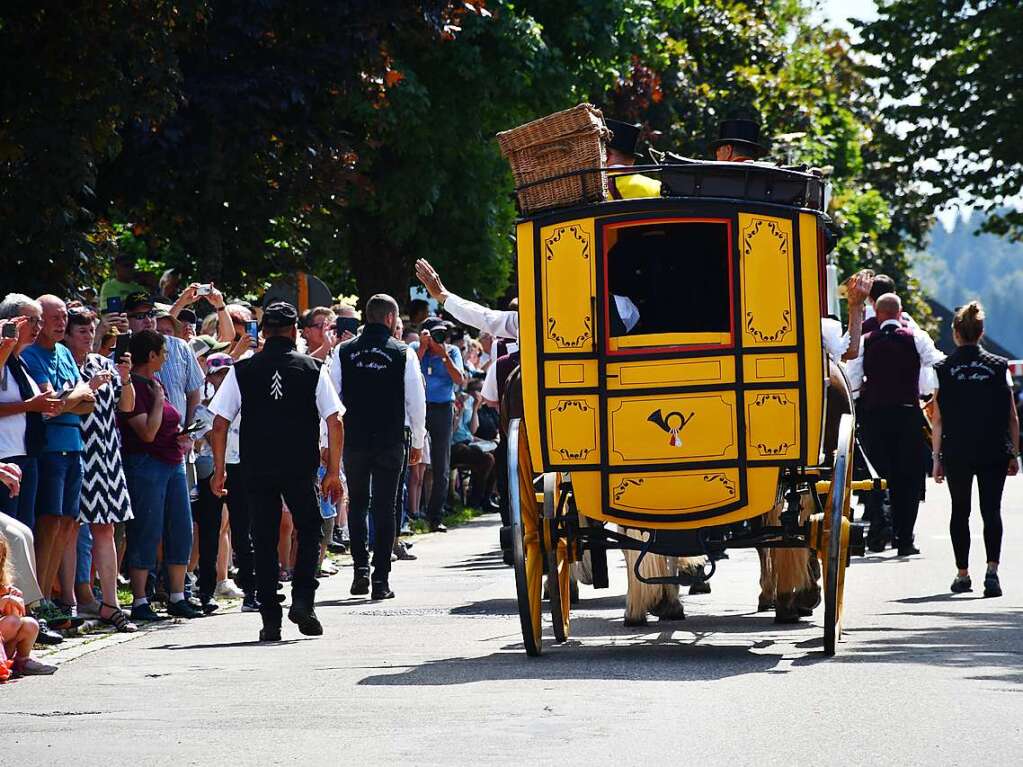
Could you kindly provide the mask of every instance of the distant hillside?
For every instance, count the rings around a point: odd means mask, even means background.
[[[986,329],[988,334],[1017,358],[1023,357],[1023,243],[1014,243],[996,236],[985,234],[974,236],[982,218],[976,214],[968,221],[959,218],[951,232],[940,223],[935,223],[928,250],[914,259],[914,273],[927,293],[951,309],[975,298],[981,301],[987,313]]]

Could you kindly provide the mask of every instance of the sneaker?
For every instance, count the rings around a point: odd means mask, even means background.
[[[998,597],[1002,596],[1002,591],[997,572],[988,572],[985,577],[984,582],[984,586],[983,597]]]
[[[432,533],[445,533],[449,530],[441,521],[436,523],[431,523],[429,526],[429,531]]]
[[[202,600],[200,610],[205,615],[209,615],[217,611],[220,607],[218,603],[211,598]]]
[[[12,671],[18,676],[31,676],[52,675],[57,670],[56,666],[41,663],[31,658],[27,658],[19,662],[16,658]]]
[[[289,610],[288,615],[289,620],[297,625],[300,633],[307,636],[319,636],[323,634],[323,628],[312,606],[297,605],[293,604]]]
[[[331,562],[327,559],[325,559],[319,569],[318,577],[329,577],[335,575],[339,572],[338,568]]]
[[[972,579],[968,576],[961,576],[957,575],[954,579],[950,587],[951,593],[963,593],[972,591]]]
[[[136,605],[131,608],[131,620],[135,621],[156,622],[165,620],[167,616],[162,616],[156,612],[148,602],[140,605]]]
[[[260,608],[260,605],[255,595],[249,594],[244,596],[241,607],[241,612],[259,612]]]
[[[167,606],[167,612],[169,616],[187,619],[192,619],[200,617],[203,615],[202,609],[197,609],[187,600],[183,599],[176,602],[170,602]]]
[[[259,630],[259,642],[274,642],[281,641],[281,630],[279,626],[275,627],[265,627]]]
[[[244,597],[244,592],[228,580],[223,580],[217,584],[214,592],[214,596],[229,599],[240,599]]]
[[[368,573],[356,572],[349,592],[353,595],[364,595],[369,593],[370,587],[370,581]]]
[[[397,560],[401,560],[410,561],[417,560],[417,556],[411,553],[410,553],[408,545],[404,542],[398,541],[395,545],[393,551],[394,558]]]

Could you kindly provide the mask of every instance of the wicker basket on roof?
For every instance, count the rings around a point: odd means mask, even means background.
[[[501,151],[512,167],[520,211],[525,214],[547,209],[603,200],[607,198],[607,183],[605,141],[611,136],[600,111],[591,105],[584,103],[574,107],[539,119],[497,135]],[[585,170],[592,172],[563,175]]]

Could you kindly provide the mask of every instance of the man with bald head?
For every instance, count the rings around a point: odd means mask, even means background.
[[[39,582],[45,598],[49,598],[65,547],[77,531],[82,475],[80,417],[91,412],[95,400],[88,382],[83,381],[71,352],[60,342],[65,336],[69,315],[64,301],[54,295],[44,295],[37,299],[42,309],[42,320],[37,341],[22,352],[22,359],[28,372],[43,391],[49,390],[57,393],[61,400],[59,412],[45,421],[44,448],[38,459],[38,486],[35,510],[36,523],[35,541]],[[75,595],[71,593],[62,596],[72,605]]]
[[[902,307],[899,297],[893,293],[886,293],[875,299],[875,308],[879,328],[863,337],[863,365],[864,381],[860,394],[858,409],[863,429],[862,434],[868,455],[888,484],[892,510],[893,538],[892,544],[900,556],[920,554],[914,543],[913,534],[921,493],[924,453],[921,445],[923,421],[919,400],[919,376],[921,367],[931,366],[945,357],[901,322]]]

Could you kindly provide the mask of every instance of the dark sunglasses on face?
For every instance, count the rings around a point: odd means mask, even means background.
[[[144,312],[130,313],[126,315],[130,319],[138,320],[143,319],[148,319],[155,318],[156,314],[156,310],[151,310]]]

